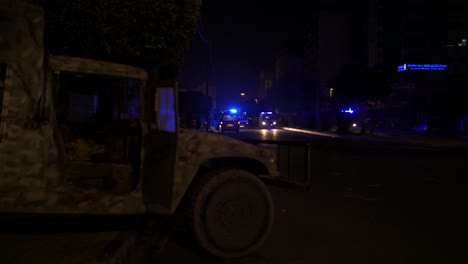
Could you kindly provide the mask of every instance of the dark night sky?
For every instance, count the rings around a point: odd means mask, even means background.
[[[205,0],[201,18],[206,35],[211,42],[212,48],[213,73],[210,77],[210,82],[218,87],[218,101],[222,103],[231,104],[229,99],[243,91],[251,94],[255,92],[258,86],[258,77],[261,69],[273,70],[275,58],[283,50],[287,42],[302,38],[306,35],[306,28],[308,24],[308,18],[307,14],[310,9],[303,1],[289,1],[241,0],[233,1]],[[206,80],[209,45],[203,41],[196,35],[193,40],[181,74],[181,88],[192,88]]]

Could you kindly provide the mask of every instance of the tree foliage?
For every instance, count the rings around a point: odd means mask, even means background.
[[[346,65],[342,67],[335,81],[334,89],[337,97],[338,104],[348,104],[354,102],[371,101],[378,100],[384,100],[390,91],[390,88],[385,81],[383,73],[370,69],[365,65],[357,65]]]
[[[45,10],[46,24],[46,47],[49,52],[54,54],[85,57],[153,68],[159,68],[166,71],[170,75],[176,74],[183,60],[190,41],[194,35],[195,25],[198,20],[201,0],[65,0],[42,0],[41,3]]]
[[[261,111],[265,111],[270,109],[266,109],[265,104],[263,101],[255,101],[255,99],[251,98],[249,98],[241,103],[241,110],[247,112],[247,113],[248,116],[254,118],[254,117],[258,117]]]

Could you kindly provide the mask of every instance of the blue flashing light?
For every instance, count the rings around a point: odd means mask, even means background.
[[[355,111],[350,108],[349,108],[345,110],[340,110],[340,112],[342,112],[351,114],[355,113],[353,112]]]
[[[405,64],[398,66],[398,72],[407,71],[442,71],[446,70],[447,66],[447,64]]]
[[[267,112],[267,114],[274,114],[271,112]]]
[[[233,109],[229,109],[229,112],[233,114],[236,114],[237,113],[237,109],[231,108]]]

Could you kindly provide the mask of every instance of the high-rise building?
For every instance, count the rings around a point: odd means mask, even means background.
[[[274,72],[268,71],[261,71],[259,77],[260,81],[258,93],[258,99],[268,102],[272,100],[273,91],[275,76]]]
[[[431,118],[438,119],[460,112],[466,100],[466,93],[460,86],[466,83],[467,69],[466,42],[468,38],[468,1],[462,0],[432,1],[416,0],[364,0],[350,3],[318,4],[311,16],[305,54],[304,67],[306,72],[310,72],[313,79],[310,83],[310,89],[316,90],[319,95],[316,100],[322,122],[326,113],[335,110],[330,107],[329,100],[334,94],[333,88],[334,82],[341,68],[348,64],[360,64],[384,74],[386,81],[394,88],[386,108],[392,110],[388,117],[396,122],[387,122],[388,126],[410,128]],[[449,105],[454,98],[458,100],[457,104]],[[457,109],[447,109],[447,105],[453,108],[458,105]]]
[[[335,121],[334,112],[335,110],[331,104],[329,99],[333,96],[334,82],[343,66],[353,64],[368,64],[367,43],[367,29],[365,21],[367,14],[367,2],[363,1],[349,1],[345,2],[335,1],[324,1],[318,3],[310,15],[310,25],[305,45],[304,62],[305,82],[306,88],[312,96],[312,110],[314,113],[315,127],[326,129]]]
[[[468,94],[460,87],[467,81],[462,77],[467,75],[466,67],[467,63],[466,56],[466,42],[468,30],[466,19],[468,12],[466,1],[460,1],[454,0],[429,2],[421,0],[409,0],[388,2],[388,6],[398,4],[399,16],[398,30],[400,38],[400,45],[396,47],[400,54],[399,65],[394,69],[398,74],[394,87],[393,96],[399,98],[407,106],[399,108],[404,112],[392,117],[404,124],[404,128],[410,129],[421,125],[430,129],[449,132],[460,131],[461,127],[457,125],[457,119],[463,115],[463,106]]]
[[[275,90],[274,95],[275,100],[274,104],[276,113],[289,113],[296,112],[300,110],[301,89],[303,84],[303,77],[302,58],[300,57],[288,54],[284,54],[278,58],[276,62]]]

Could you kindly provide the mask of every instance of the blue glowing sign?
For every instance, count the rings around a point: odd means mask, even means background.
[[[407,71],[442,71],[446,70],[447,66],[447,64],[405,64],[398,66],[398,72]]]
[[[354,112],[355,111],[350,108],[349,108],[345,110],[340,110],[340,112],[341,112],[344,113],[342,112],[346,113],[353,114]]]

